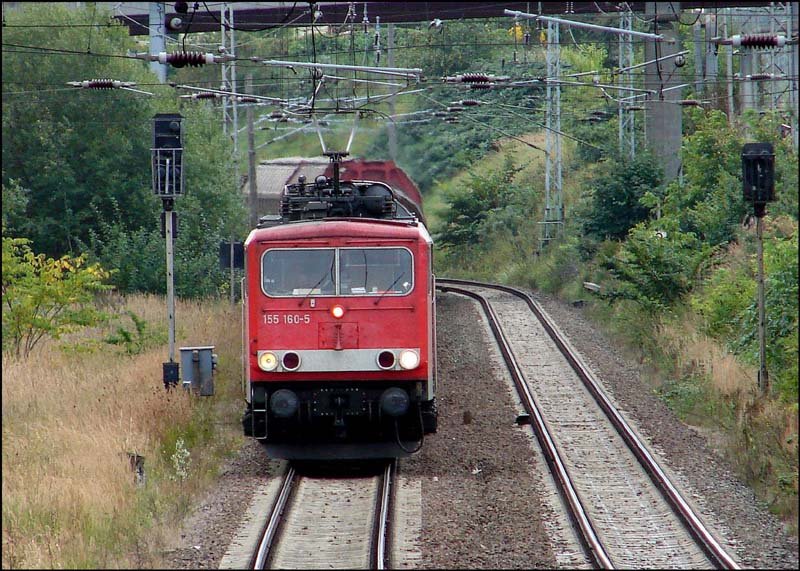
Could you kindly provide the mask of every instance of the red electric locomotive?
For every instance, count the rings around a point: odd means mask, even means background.
[[[321,175],[309,183],[303,177],[283,189],[280,216],[264,217],[245,242],[244,339],[247,406],[243,420],[244,433],[261,441],[271,457],[298,459],[393,457],[411,454],[420,448],[425,434],[436,431],[435,380],[435,292],[432,268],[432,244],[418,201],[380,181],[339,180],[339,156],[333,156],[333,178]]]

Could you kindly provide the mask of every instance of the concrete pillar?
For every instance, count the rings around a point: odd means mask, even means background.
[[[148,24],[150,41],[149,50],[150,55],[156,55],[161,52],[166,52],[165,27],[165,7],[163,2],[149,2],[149,20]],[[167,65],[156,62],[150,62],[150,69],[157,77],[160,83],[166,83],[167,71]]]
[[[755,68],[756,55],[751,49],[740,49],[740,86],[740,110],[743,112],[748,109],[754,109],[757,107],[756,96],[756,83],[745,78],[755,72]]]
[[[666,88],[679,85],[683,76],[674,70],[674,58],[669,60],[648,64],[645,69],[645,89],[656,90],[655,94],[649,95],[646,104],[646,143],[664,171],[665,183],[677,178],[681,165],[682,114],[683,108],[675,102],[682,99],[682,89],[673,89],[663,93]],[[649,20],[655,20],[652,30],[676,41],[673,43],[645,40],[645,60],[649,61],[657,58],[676,53],[681,50],[676,25],[677,16],[680,12],[680,2],[646,2],[645,17]]]
[[[705,44],[705,65],[704,69],[705,75],[705,94],[710,97],[714,106],[721,109],[723,106],[720,100],[720,91],[718,81],[718,50],[721,48],[713,42],[712,39],[719,28],[716,16],[706,15],[704,40]]]

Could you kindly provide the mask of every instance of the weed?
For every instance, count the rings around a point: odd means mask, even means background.
[[[188,478],[191,464],[190,452],[185,446],[183,438],[177,438],[175,445],[175,450],[171,457],[172,466],[174,470],[174,474],[171,478],[182,482]]]
[[[103,341],[109,344],[120,346],[127,355],[137,355],[150,348],[162,344],[166,341],[167,337],[165,332],[153,329],[146,320],[130,310],[126,310],[124,313],[129,316],[135,328],[131,331],[122,326],[118,326],[113,334],[106,337]]]

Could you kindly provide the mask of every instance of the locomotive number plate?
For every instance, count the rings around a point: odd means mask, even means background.
[[[269,325],[309,325],[311,322],[311,318],[310,314],[297,314],[285,313],[281,314],[277,313],[265,313],[263,317],[264,319],[264,324]]]

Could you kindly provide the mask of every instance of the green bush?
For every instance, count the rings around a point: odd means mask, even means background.
[[[629,232],[628,237],[615,256],[599,261],[617,280],[617,285],[606,294],[607,298],[613,300],[621,298],[633,300],[649,313],[654,314],[666,310],[690,291],[697,273],[710,254],[710,248],[703,246],[693,234],[678,232],[675,224],[662,219],[649,224],[640,222]]]
[[[26,357],[45,336],[57,339],[63,334],[83,327],[97,325],[107,320],[107,316],[92,305],[96,293],[110,289],[104,282],[110,274],[97,264],[85,266],[85,257],[64,256],[58,259],[49,258],[42,254],[34,254],[29,245],[29,240],[4,236],[2,254],[3,275],[2,280],[2,347],[18,357]]]
[[[624,239],[629,230],[647,218],[651,210],[641,202],[645,194],[654,190],[660,185],[662,174],[651,155],[641,152],[633,161],[617,157],[606,160],[597,177],[591,181],[591,207],[584,213],[585,219],[583,223],[584,233],[600,239]]]
[[[153,347],[156,347],[167,342],[168,338],[166,331],[154,330],[145,319],[139,316],[133,311],[128,310],[124,313],[131,319],[134,327],[133,330],[129,330],[123,325],[118,325],[115,331],[103,339],[104,342],[121,347],[124,352],[129,355],[137,355]]]

